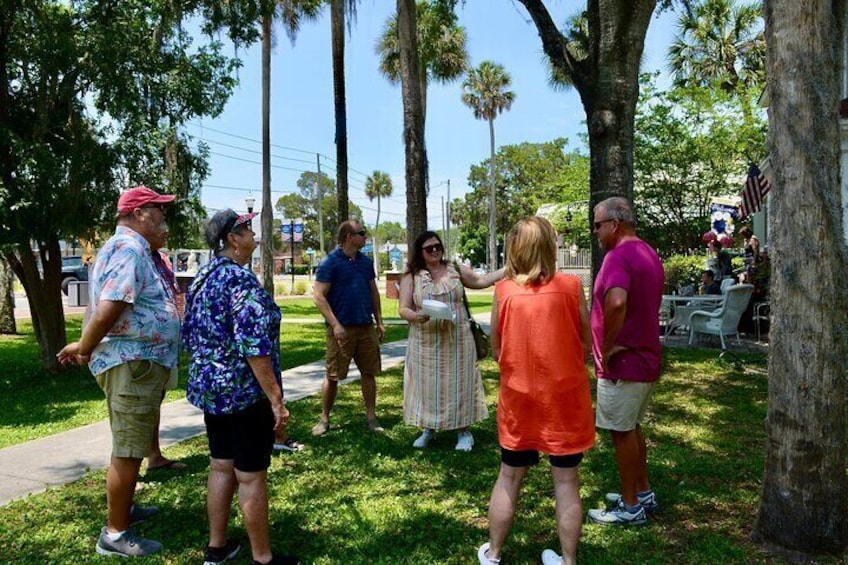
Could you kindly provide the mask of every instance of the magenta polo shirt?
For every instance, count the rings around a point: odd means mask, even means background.
[[[593,353],[597,377],[602,378],[646,382],[653,382],[659,378],[662,356],[659,334],[659,312],[664,284],[664,274],[661,262],[656,252],[644,241],[639,239],[620,243],[607,253],[594,284],[591,315],[591,327],[593,339]],[[608,363],[608,370],[605,374],[601,365],[600,349],[603,343],[604,329],[603,306],[606,293],[617,286],[628,292],[626,318],[615,343],[628,349],[613,356]]]

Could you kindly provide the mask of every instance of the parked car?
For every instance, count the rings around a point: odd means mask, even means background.
[[[84,263],[82,256],[66,256],[62,258],[62,275],[61,288],[64,294],[68,295],[68,286],[70,282],[83,281],[88,281],[88,265]]]

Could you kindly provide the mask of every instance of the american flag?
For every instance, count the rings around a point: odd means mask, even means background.
[[[751,164],[745,184],[742,193],[742,202],[740,208],[740,219],[744,219],[750,215],[757,212],[761,209],[765,197],[770,190],[770,183],[755,164]]]

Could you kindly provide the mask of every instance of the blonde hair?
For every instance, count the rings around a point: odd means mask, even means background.
[[[507,236],[507,253],[505,269],[505,277],[514,280],[518,285],[535,284],[542,284],[551,280],[556,272],[556,233],[551,223],[545,218],[534,216],[518,221]]]

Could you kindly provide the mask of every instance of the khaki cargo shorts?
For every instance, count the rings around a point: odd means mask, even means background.
[[[141,459],[148,456],[152,446],[153,436],[159,416],[163,391],[171,373],[170,369],[150,360],[135,360],[118,365],[97,375],[96,379],[106,396],[113,442],[112,457]]]
[[[371,325],[357,325],[355,326],[344,326],[348,336],[343,348],[340,346],[333,333],[333,329],[328,326],[326,336],[326,358],[327,378],[331,380],[343,380],[347,378],[350,363],[353,359],[362,375],[378,375],[381,371],[381,359],[379,343],[375,327]]]
[[[596,428],[624,432],[633,430],[642,422],[652,393],[656,382],[640,382],[623,380],[603,379],[597,379]]]

